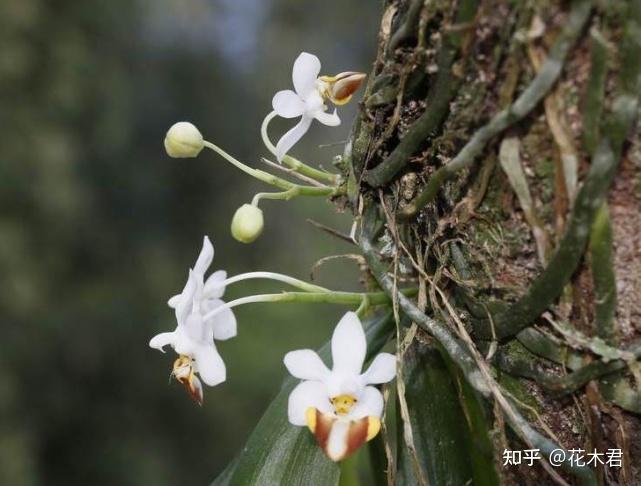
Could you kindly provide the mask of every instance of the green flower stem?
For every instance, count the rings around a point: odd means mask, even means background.
[[[261,181],[288,191],[294,192],[298,195],[309,196],[327,196],[336,194],[340,191],[335,187],[325,187],[303,186],[288,181],[261,170],[252,168],[241,162],[216,145],[208,141],[204,141],[204,146],[212,150],[245,173]]]
[[[285,155],[282,162],[293,170],[307,176],[317,180],[326,182],[332,185],[338,185],[341,176],[313,168],[298,160],[288,155]],[[277,112],[273,111],[265,117],[261,126],[261,134],[263,142],[267,148],[272,154],[276,155],[276,149],[270,140],[267,131],[268,126],[272,119],[277,116]]]
[[[371,306],[371,302],[369,297],[366,294],[362,299],[361,303],[356,311],[356,314],[360,317],[358,318],[363,318],[365,313],[368,311]]]
[[[204,320],[208,320],[224,310],[251,303],[285,303],[289,302],[306,303],[326,303],[350,305],[360,305],[366,297],[369,301],[370,305],[378,305],[389,304],[390,300],[385,292],[360,293],[354,292],[330,291],[322,292],[286,292],[270,294],[262,294],[244,297],[229,302],[214,309],[204,316]],[[416,289],[407,289],[402,292],[408,295],[412,295],[416,294]]]
[[[289,200],[299,195],[295,187],[286,191],[280,192],[263,192],[255,194],[252,200],[251,205],[258,207],[258,204],[261,199],[280,200]]]
[[[409,204],[402,210],[399,216],[405,218],[411,217],[427,204],[433,201],[445,181],[455,175],[461,170],[472,165],[477,157],[492,138],[500,133],[529,114],[549,91],[560,76],[565,58],[580,35],[586,22],[589,19],[593,1],[589,0],[574,0],[572,9],[563,29],[548,56],[540,71],[528,87],[517,99],[514,103],[498,113],[485,125],[475,132],[471,139],[451,161],[436,171],[430,178],[424,190]]]
[[[329,289],[319,286],[282,274],[270,272],[250,272],[248,273],[239,274],[229,278],[220,283],[219,287],[224,287],[240,281],[255,279],[265,279],[282,282],[297,288],[306,292],[332,292]]]
[[[311,196],[331,196],[339,193],[339,189],[328,187],[319,187],[294,185],[294,187],[282,192],[264,192],[255,194],[252,200],[251,204],[257,207],[259,202],[262,199],[279,200],[288,200],[302,195]]]
[[[260,170],[252,168],[241,162],[216,145],[208,141],[204,141],[204,146],[212,150],[245,173],[268,184],[273,185],[282,189],[287,190],[293,187],[295,184]]]

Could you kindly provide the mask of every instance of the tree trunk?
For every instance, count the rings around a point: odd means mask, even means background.
[[[636,120],[641,52],[641,1],[542,0],[525,2],[502,0],[386,0],[384,7],[377,55],[359,115],[345,153],[349,203],[362,223],[361,246],[376,282],[398,300],[398,316],[408,316],[412,326],[399,326],[404,365],[399,374],[399,445],[405,445],[387,474],[387,480],[419,484],[458,484],[431,459],[447,437],[428,437],[448,433],[444,408],[458,410],[467,426],[451,435],[471,444],[473,484],[492,484],[491,472],[478,475],[473,471],[488,453],[500,481],[505,484],[641,484],[641,346],[641,242],[641,138]],[[585,467],[568,457],[559,467],[546,461],[552,448],[583,449],[586,463],[591,452],[621,449],[623,463]],[[504,451],[540,449],[542,458],[531,465],[505,465]],[[407,299],[395,291],[414,280],[420,285],[417,298]]]

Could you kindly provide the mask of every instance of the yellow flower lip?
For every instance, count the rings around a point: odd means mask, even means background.
[[[190,396],[198,405],[202,405],[203,401],[203,397],[202,386],[199,379],[195,375],[192,359],[189,356],[181,355],[174,361],[172,374],[185,388]]]
[[[320,76],[318,79],[324,83],[324,88],[322,91],[323,96],[328,99],[334,104],[338,106],[344,105],[350,101],[353,95],[360,87],[366,77],[365,73],[349,71],[340,73],[334,76]]]
[[[354,405],[358,400],[354,397],[347,394],[342,394],[344,395],[339,395],[331,399],[331,402],[337,415],[345,415],[349,413]]]

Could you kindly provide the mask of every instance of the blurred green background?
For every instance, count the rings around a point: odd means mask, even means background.
[[[177,383],[167,384],[174,356],[148,349],[149,337],[176,325],[166,299],[181,289],[206,233],[217,248],[212,270],[224,268],[231,274],[270,269],[307,279],[314,263],[324,256],[351,252],[353,248],[308,225],[308,217],[349,232],[350,217],[337,215],[332,205],[322,200],[265,201],[266,229],[262,238],[251,247],[233,241],[228,229],[233,211],[263,187],[208,151],[196,159],[172,160],[165,155],[161,142],[168,127],[179,119],[193,121],[209,139],[255,167],[266,152],[259,139],[259,126],[277,89],[291,89],[291,63],[303,49],[320,56],[326,75],[346,70],[368,71],[375,52],[380,4],[369,0],[172,0],[4,0],[0,2],[0,358],[0,484],[24,485],[207,484],[240,449],[285,375],[281,356],[290,349],[321,346],[345,308],[257,304],[238,309],[239,336],[217,346],[228,366],[228,382],[206,390],[204,407],[195,406]],[[356,108],[354,103],[340,112],[344,124],[335,130],[316,123],[293,153],[329,168],[333,155],[340,153]],[[346,290],[359,288],[355,263],[340,259],[321,267],[316,282]],[[272,284],[248,281],[229,288],[226,299],[281,288]],[[274,139],[292,123],[274,124]]]

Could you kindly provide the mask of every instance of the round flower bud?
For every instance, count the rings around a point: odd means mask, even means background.
[[[164,146],[168,155],[174,158],[185,158],[196,157],[204,147],[204,143],[203,136],[195,126],[188,122],[178,122],[171,126],[166,135],[164,142]]]
[[[243,204],[234,214],[231,224],[231,231],[232,235],[237,241],[245,243],[251,243],[257,239],[263,231],[264,221],[262,210],[255,206],[250,204]]]

